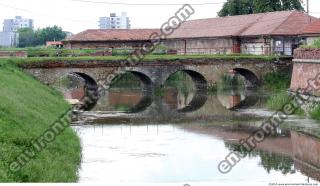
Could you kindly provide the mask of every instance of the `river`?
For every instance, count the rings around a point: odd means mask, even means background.
[[[92,111],[83,113],[73,127],[79,135],[82,141],[83,155],[82,163],[79,172],[80,182],[127,183],[163,183],[174,182],[185,183],[204,182],[208,183],[213,182],[225,183],[232,182],[299,183],[316,182],[320,181],[320,140],[314,136],[319,136],[320,124],[315,121],[298,117],[292,116],[270,137],[258,144],[257,148],[240,161],[228,174],[222,174],[218,169],[218,165],[231,152],[239,151],[239,140],[249,137],[261,124],[265,118],[271,116],[273,112],[264,109],[264,105],[270,94],[263,91],[240,89],[225,90],[212,93],[202,92],[190,92],[171,88],[167,88],[156,95],[136,89],[112,89],[103,96]],[[83,90],[79,88],[66,95],[67,99],[76,99],[81,97]]]

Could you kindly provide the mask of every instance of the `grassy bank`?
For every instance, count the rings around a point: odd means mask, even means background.
[[[278,110],[282,109],[284,105],[290,102],[293,98],[293,97],[288,94],[287,90],[288,90],[290,86],[291,78],[290,74],[286,72],[274,72],[266,74],[263,80],[263,89],[273,92],[273,95],[268,99],[266,103],[266,107],[271,110]],[[301,108],[296,110],[295,114],[298,115],[305,115],[305,113]]]
[[[9,169],[9,164],[24,150],[31,146],[31,141],[35,139],[48,129],[50,125],[54,122],[69,109],[69,105],[64,101],[61,95],[54,90],[40,83],[14,66],[0,60],[0,88],[1,86],[0,96],[0,182],[73,182],[77,181],[77,170],[81,160],[81,148],[79,139],[74,131],[70,127],[66,130],[52,143],[17,173],[12,173]]]
[[[267,101],[266,103],[266,107],[271,110],[278,110],[282,109],[284,105],[290,102],[295,97],[290,96],[288,92],[287,91],[289,88],[291,79],[290,74],[281,72],[277,72],[279,73],[273,73],[267,74],[264,78],[264,84],[263,89],[270,90],[274,93]],[[295,112],[296,115],[304,116],[308,116],[312,119],[320,121],[320,104],[316,104],[313,108],[307,111],[307,113],[301,108],[297,109]]]
[[[239,55],[233,55],[229,54],[231,55],[148,55],[146,56],[141,60],[146,62],[158,60],[168,60],[173,61],[178,60],[199,59],[203,60],[207,59],[228,60],[232,61],[237,60],[243,60],[247,59],[250,60],[271,61],[271,62],[275,60],[277,58],[274,56],[258,56],[238,54]],[[94,61],[101,61],[105,62],[112,61],[121,61],[125,60],[129,57],[127,56],[96,56],[94,57],[87,56],[83,57],[39,57],[17,58],[3,58],[3,60],[6,60],[12,63],[19,64],[39,63],[54,62],[71,62]]]

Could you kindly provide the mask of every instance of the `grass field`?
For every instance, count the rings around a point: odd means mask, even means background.
[[[78,178],[77,171],[81,161],[81,151],[80,140],[74,131],[70,127],[66,130],[52,143],[39,154],[30,162],[18,172],[14,173],[9,170],[9,164],[24,150],[31,146],[31,141],[39,136],[45,131],[63,114],[69,109],[69,106],[58,92],[42,84],[28,75],[22,72],[16,67],[0,59],[0,155],[0,182],[76,182]]]

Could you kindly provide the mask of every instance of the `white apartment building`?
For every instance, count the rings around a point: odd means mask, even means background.
[[[121,16],[117,16],[116,13],[112,13],[111,12],[110,17],[100,17],[99,24],[99,28],[102,29],[129,29],[131,28],[129,16],[128,18],[127,13],[123,12],[122,14],[121,12]]]
[[[17,32],[20,28],[34,28],[34,23],[32,19],[25,19],[20,16],[17,16],[13,19],[5,19],[3,23],[3,30],[4,31],[0,32],[0,46],[5,47],[14,47],[18,45],[18,41],[19,35]]]
[[[34,28],[34,24],[32,19],[25,19],[20,16],[17,16],[13,19],[5,19],[3,23],[3,32],[16,32],[21,28]]]
[[[18,45],[18,34],[14,32],[0,32],[0,46],[5,47],[14,47]]]

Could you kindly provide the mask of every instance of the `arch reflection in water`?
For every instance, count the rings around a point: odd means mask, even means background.
[[[94,109],[94,111],[112,111],[132,113],[142,112],[152,104],[152,91],[151,93],[152,82],[147,76],[139,72],[127,71],[121,74],[120,74],[114,78],[110,85],[110,89],[105,92],[105,95],[100,98],[97,105]]]
[[[217,97],[220,103],[226,108],[230,110],[243,109],[244,109],[255,106],[258,102],[259,103],[260,98],[256,90],[243,89],[239,88],[233,88],[231,89],[223,90],[219,90],[217,93]]]
[[[113,111],[117,112],[136,113],[141,112],[145,110],[151,105],[153,101],[152,97],[152,93],[148,91],[143,91],[139,89],[109,89],[105,94],[103,97],[101,97],[93,111]]]

